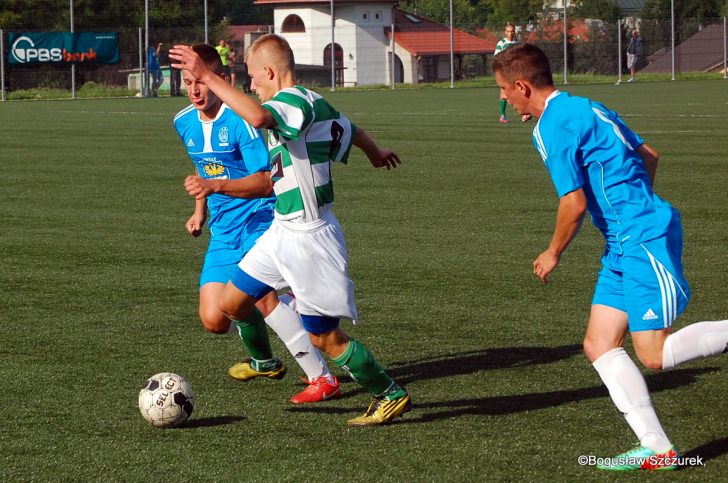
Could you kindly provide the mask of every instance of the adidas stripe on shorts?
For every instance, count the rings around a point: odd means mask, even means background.
[[[689,286],[684,277],[681,258],[682,254],[682,231],[679,220],[672,223],[666,236],[640,243],[623,243],[623,254],[618,254],[608,251],[602,259],[602,268],[599,273],[592,304],[602,304],[628,313],[629,331],[660,330],[671,326],[673,322],[687,307],[690,297]]]

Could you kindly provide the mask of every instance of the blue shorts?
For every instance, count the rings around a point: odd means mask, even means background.
[[[248,295],[258,300],[273,290],[273,288],[253,277],[243,270],[236,263],[235,269],[229,281],[237,288]]]
[[[237,271],[230,280],[235,287],[252,297],[256,299],[260,299],[268,293],[273,290],[273,288],[256,279],[238,267]],[[336,317],[317,315],[311,315],[299,314],[304,328],[308,333],[317,334],[323,334],[337,328],[341,320]]]
[[[303,326],[306,331],[313,334],[322,334],[333,330],[338,327],[340,320],[339,318],[319,315],[308,315],[300,314]]]
[[[618,309],[627,313],[630,331],[660,330],[671,326],[673,322],[687,307],[690,297],[688,284],[684,277],[681,258],[682,254],[682,231],[678,217],[664,237],[641,243],[626,243],[622,245],[623,253],[619,255],[607,250],[602,259],[602,268],[599,273],[592,304],[599,304]]]
[[[248,220],[239,238],[232,241],[213,236],[210,241],[200,277],[200,287],[210,282],[226,283],[232,279],[234,274],[240,271],[238,264],[245,254],[249,251],[259,238],[269,227],[272,222],[270,211],[256,213]]]

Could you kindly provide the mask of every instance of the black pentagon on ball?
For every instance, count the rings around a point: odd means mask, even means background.
[[[179,392],[174,394],[174,402],[183,409],[188,416],[190,416],[193,410],[193,404],[183,393]]]
[[[145,388],[151,391],[153,391],[157,389],[160,385],[159,381],[154,379],[148,379],[144,387]]]

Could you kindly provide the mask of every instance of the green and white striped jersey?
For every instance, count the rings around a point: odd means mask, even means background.
[[[503,38],[497,43],[496,48],[494,52],[494,56],[498,54],[512,45],[518,43],[518,41],[514,39],[515,40],[509,41],[505,36],[504,38]]]
[[[281,89],[271,100],[263,104],[264,108],[271,112],[277,124],[268,131],[268,146],[272,169],[271,174],[277,199],[274,213],[277,219],[306,223],[314,222],[320,218],[320,209],[334,203],[334,195],[331,170],[333,162],[347,162],[356,127],[343,115],[338,112],[321,96],[300,86]]]

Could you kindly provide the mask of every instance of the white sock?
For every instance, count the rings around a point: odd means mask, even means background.
[[[721,353],[728,352],[728,321],[701,322],[692,324],[677,331],[666,338],[663,348],[663,369],[670,369],[684,362],[699,358],[710,357]]]
[[[298,314],[285,303],[279,303],[273,311],[265,318],[265,322],[274,330],[296,360],[310,381],[316,378],[326,376],[333,383],[333,379],[325,362],[320,353],[312,344],[307,333],[303,327]]]
[[[618,410],[622,412],[627,422],[638,438],[642,446],[649,448],[659,454],[668,451],[672,445],[665,433],[654,410],[644,378],[638,368],[623,348],[615,348],[600,356],[593,364],[607,388],[612,399]]]

